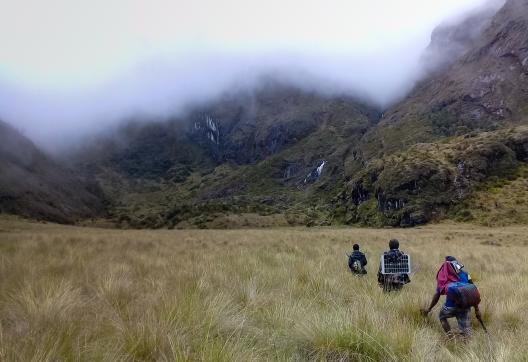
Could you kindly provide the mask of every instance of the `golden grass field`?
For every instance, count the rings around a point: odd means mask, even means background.
[[[144,231],[115,230],[33,223],[3,216],[0,220],[0,361],[267,361],[271,360],[392,361],[528,361],[528,227],[485,228],[461,224],[442,224],[412,229],[292,228],[250,230],[166,230]],[[474,336],[467,344],[459,340],[445,341],[437,316],[439,304],[427,319],[418,310],[428,304],[435,288],[435,273],[445,255],[456,255],[477,281],[483,300],[481,306],[490,334],[486,335],[473,318]],[[393,236],[400,239],[402,250],[411,254],[414,266],[411,283],[399,293],[383,294],[375,281],[379,255]],[[345,253],[350,251],[353,242],[359,242],[369,258],[368,275],[361,279],[348,272]],[[482,245],[488,240],[498,241],[502,246]]]

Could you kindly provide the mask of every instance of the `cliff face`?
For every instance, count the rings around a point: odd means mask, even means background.
[[[424,52],[421,58],[421,65],[425,68],[424,73],[429,74],[441,72],[445,70],[459,59],[467,52],[476,46],[481,39],[483,33],[490,25],[494,16],[500,8],[502,3],[499,1],[493,1],[483,8],[479,8],[470,13],[466,14],[459,18],[451,20],[439,25],[432,31],[430,43]]]
[[[328,97],[273,82],[258,89],[227,96],[223,99],[205,107],[198,108],[182,121],[189,124],[191,139],[208,149],[217,162],[233,161],[238,164],[254,164],[270,156],[277,154],[312,134],[325,127],[350,122],[349,128],[355,128],[352,132],[365,132],[378,117],[378,112],[350,97]]]

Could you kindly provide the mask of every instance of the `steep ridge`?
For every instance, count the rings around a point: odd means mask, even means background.
[[[483,30],[480,36],[473,35],[459,44],[467,46],[465,51],[458,51],[459,57],[453,64],[446,66],[416,86],[413,92],[404,100],[386,111],[378,127],[367,135],[361,148],[363,154],[366,159],[388,154],[419,142],[428,142],[451,136],[469,133],[496,129],[526,122],[528,94],[527,82],[528,72],[528,0],[509,0],[489,21],[484,13],[479,23]],[[475,26],[473,17],[447,32],[447,36],[467,32]],[[448,42],[437,41],[437,47],[446,46],[445,52],[449,54],[451,49]]]
[[[420,60],[426,74],[439,73],[444,71],[458,60],[468,51],[477,46],[484,32],[490,25],[494,16],[505,3],[501,0],[489,0],[485,5],[454,19],[449,20],[437,26],[432,32],[429,44],[422,55]]]
[[[29,140],[7,124],[0,120],[0,212],[11,213],[42,220],[47,220],[65,223],[71,223],[79,219],[94,217],[102,214],[104,207],[100,190],[95,183],[86,182],[71,171],[57,164],[42,152]]]
[[[439,41],[439,35],[458,38],[457,49],[458,59],[443,64],[427,79],[421,82],[406,99],[385,112],[377,127],[371,129],[362,140],[358,149],[364,167],[349,179],[344,192],[340,195],[335,217],[349,223],[364,223],[372,225],[415,225],[448,216],[458,218],[461,212],[471,215],[471,200],[482,199],[490,179],[505,184],[513,180],[515,185],[524,185],[525,173],[519,173],[525,168],[528,145],[527,131],[528,115],[528,4],[528,0],[510,0],[494,15],[476,14],[456,27],[437,32],[433,40],[439,42],[430,46],[438,53],[443,44],[449,54],[449,41]],[[483,29],[480,35],[474,33],[464,37],[456,36],[471,24]],[[460,51],[463,43],[466,51]]]

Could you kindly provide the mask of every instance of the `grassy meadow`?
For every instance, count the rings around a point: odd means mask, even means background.
[[[0,219],[0,361],[220,361],[319,360],[344,361],[528,361],[528,227],[485,228],[461,224],[442,224],[412,229],[287,228],[252,230],[166,230],[144,231],[103,229],[34,223],[6,217]],[[418,310],[428,304],[435,287],[435,273],[445,255],[457,255],[477,282],[483,298],[481,306],[490,334],[486,335],[473,318],[474,336],[469,342],[445,340],[437,316],[440,303],[427,319]],[[412,282],[399,293],[383,294],[376,282],[378,258],[392,237],[400,239],[402,250],[411,254],[414,267]],[[350,275],[345,254],[351,250],[353,242],[359,242],[369,258],[368,275],[361,278]]]

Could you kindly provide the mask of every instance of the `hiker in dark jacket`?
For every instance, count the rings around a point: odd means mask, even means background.
[[[382,272],[382,267],[380,261],[380,266],[378,272],[378,283],[385,292],[389,292],[393,290],[400,290],[405,284],[410,283],[410,279],[408,273],[384,274]],[[393,262],[396,262],[402,258],[404,254],[399,250],[399,241],[396,239],[391,239],[389,242],[389,251],[384,252],[383,256]]]
[[[348,265],[351,270],[354,274],[367,274],[365,267],[367,264],[367,260],[365,254],[360,251],[359,250],[359,245],[354,243],[353,247],[353,251],[349,256],[348,261]]]
[[[437,273],[437,286],[436,291],[428,308],[422,311],[424,315],[428,315],[438,302],[441,295],[446,295],[446,299],[444,304],[439,313],[439,318],[443,328],[447,335],[452,335],[449,323],[447,318],[456,318],[461,335],[468,337],[471,333],[470,312],[473,305],[477,319],[483,324],[480,311],[478,305],[480,301],[480,296],[477,289],[474,285],[469,274],[462,269],[464,266],[451,256],[446,256],[445,260]]]

